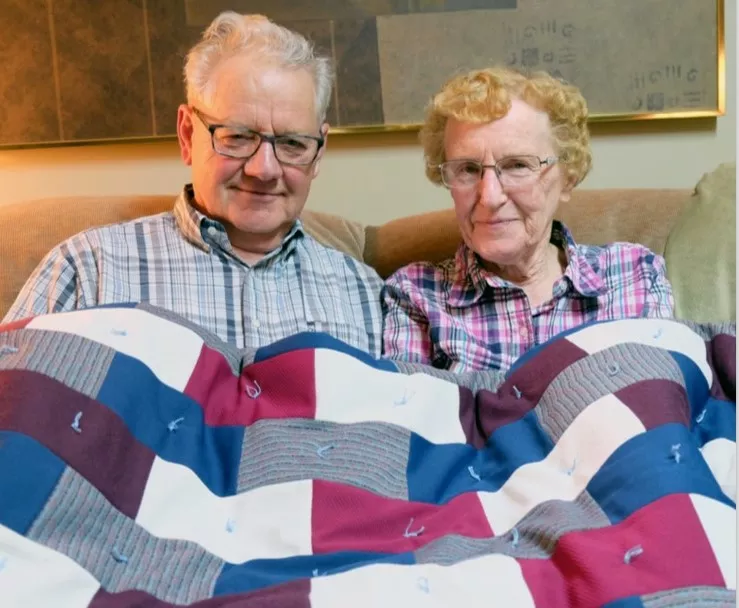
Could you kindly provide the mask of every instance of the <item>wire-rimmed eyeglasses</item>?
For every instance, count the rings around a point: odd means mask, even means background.
[[[470,188],[476,186],[480,181],[486,169],[493,169],[503,187],[514,187],[524,185],[532,179],[541,171],[542,167],[553,165],[558,161],[557,157],[551,156],[543,159],[533,155],[520,155],[502,158],[496,164],[484,164],[472,159],[459,159],[443,162],[438,166],[443,184],[448,188]]]
[[[210,123],[197,108],[190,106],[191,110],[199,119],[210,133],[213,149],[217,153],[223,156],[236,159],[247,160],[253,156],[264,141],[268,142],[273,148],[276,159],[282,164],[297,166],[305,166],[313,163],[325,141],[325,137],[300,134],[289,134],[273,135],[262,133],[243,127]]]

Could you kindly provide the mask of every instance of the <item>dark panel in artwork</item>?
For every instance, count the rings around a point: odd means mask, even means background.
[[[156,135],[176,135],[176,118],[178,106],[186,101],[183,71],[187,52],[200,38],[204,27],[187,27],[185,12],[182,0],[147,0],[147,15],[153,82]]]
[[[5,0],[2,5],[2,16],[5,26],[0,40],[0,137],[0,144],[33,143],[58,140],[59,134],[49,21],[45,0]]]
[[[621,0],[617,3],[562,0],[342,0],[0,0],[3,29],[0,41],[0,147],[176,135],[176,108],[186,100],[183,71],[187,51],[199,40],[205,28],[225,9],[243,14],[260,13],[311,38],[319,51],[333,58],[337,77],[326,120],[333,126],[394,128],[419,123],[430,97],[450,75],[464,69],[501,63],[517,67],[545,70],[580,87],[593,117],[646,119],[653,113],[698,117],[721,115],[719,96],[724,67],[718,60],[720,18],[715,2],[687,0]],[[669,28],[664,24],[664,14],[670,14]]]
[[[177,107],[186,100],[183,70],[187,53],[192,46],[198,42],[206,26],[188,26],[182,0],[148,0],[148,20],[150,36],[151,60],[154,77],[154,102],[156,114],[156,130],[158,135],[176,135],[176,119]],[[279,23],[304,35],[314,43],[318,52],[332,57],[330,24],[326,22],[303,21]],[[336,124],[336,111],[333,99],[328,111],[329,122]]]
[[[53,6],[60,87],[62,123],[65,140],[149,136],[153,133],[142,0],[118,0],[114,2],[77,2],[73,0],[55,0]]]
[[[334,23],[334,36],[337,65],[337,84],[339,119],[339,126],[376,124],[383,122],[382,97],[376,19],[362,20],[342,20]]]
[[[384,15],[403,14],[408,12],[409,4],[408,0],[313,0],[309,1],[283,0],[184,0],[186,8],[188,24],[205,26],[222,11],[231,10],[241,13],[256,13],[263,14],[276,21],[331,20],[350,19],[359,19]]]
[[[470,10],[511,9],[517,9],[517,0],[410,0],[410,12],[428,13],[433,12],[448,12]]]
[[[332,42],[331,35],[331,25],[329,21],[277,21],[282,25],[300,33],[311,41],[315,46],[315,50],[319,54],[333,58]],[[332,126],[336,124],[338,119],[334,92],[332,90],[331,101],[327,110],[327,120]]]
[[[149,30],[154,94],[154,103],[156,115],[156,135],[176,135],[176,116],[178,106],[186,101],[186,97],[183,72],[187,53],[192,46],[198,42],[206,26],[188,26],[182,0],[149,0],[147,13]],[[318,52],[332,56],[330,22],[298,21],[280,23],[308,37],[315,45]],[[336,111],[333,96],[328,111],[328,119],[331,124],[336,124]]]

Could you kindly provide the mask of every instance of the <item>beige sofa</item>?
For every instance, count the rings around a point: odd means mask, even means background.
[[[699,321],[735,320],[735,164],[722,165],[703,177],[695,189],[638,189],[576,190],[570,203],[560,209],[559,217],[570,227],[579,243],[598,244],[620,240],[641,243],[666,256],[669,276],[675,288],[678,317]],[[171,209],[174,196],[126,196],[39,200],[0,206],[0,319],[4,316],[28,276],[47,251],[64,239],[86,228],[122,221]],[[394,220],[377,226],[367,226],[335,216],[307,211],[303,217],[307,230],[319,240],[371,265],[384,277],[403,265],[416,260],[438,261],[452,255],[460,239],[453,213],[451,209]]]

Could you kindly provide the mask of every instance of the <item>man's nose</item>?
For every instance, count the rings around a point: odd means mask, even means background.
[[[256,152],[244,163],[244,173],[249,176],[254,177],[263,181],[267,181],[278,178],[282,172],[282,168],[274,153],[274,149],[270,142],[262,140]]]

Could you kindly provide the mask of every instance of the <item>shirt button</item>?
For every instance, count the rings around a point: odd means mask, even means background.
[[[259,320],[254,319],[252,322],[253,327],[258,328],[262,325],[261,324]]]
[[[521,337],[526,340],[529,338],[529,333],[528,329],[524,328],[522,328],[520,333]]]
[[[213,226],[211,226],[207,228],[207,233],[211,236],[215,236],[217,233],[217,228]]]

